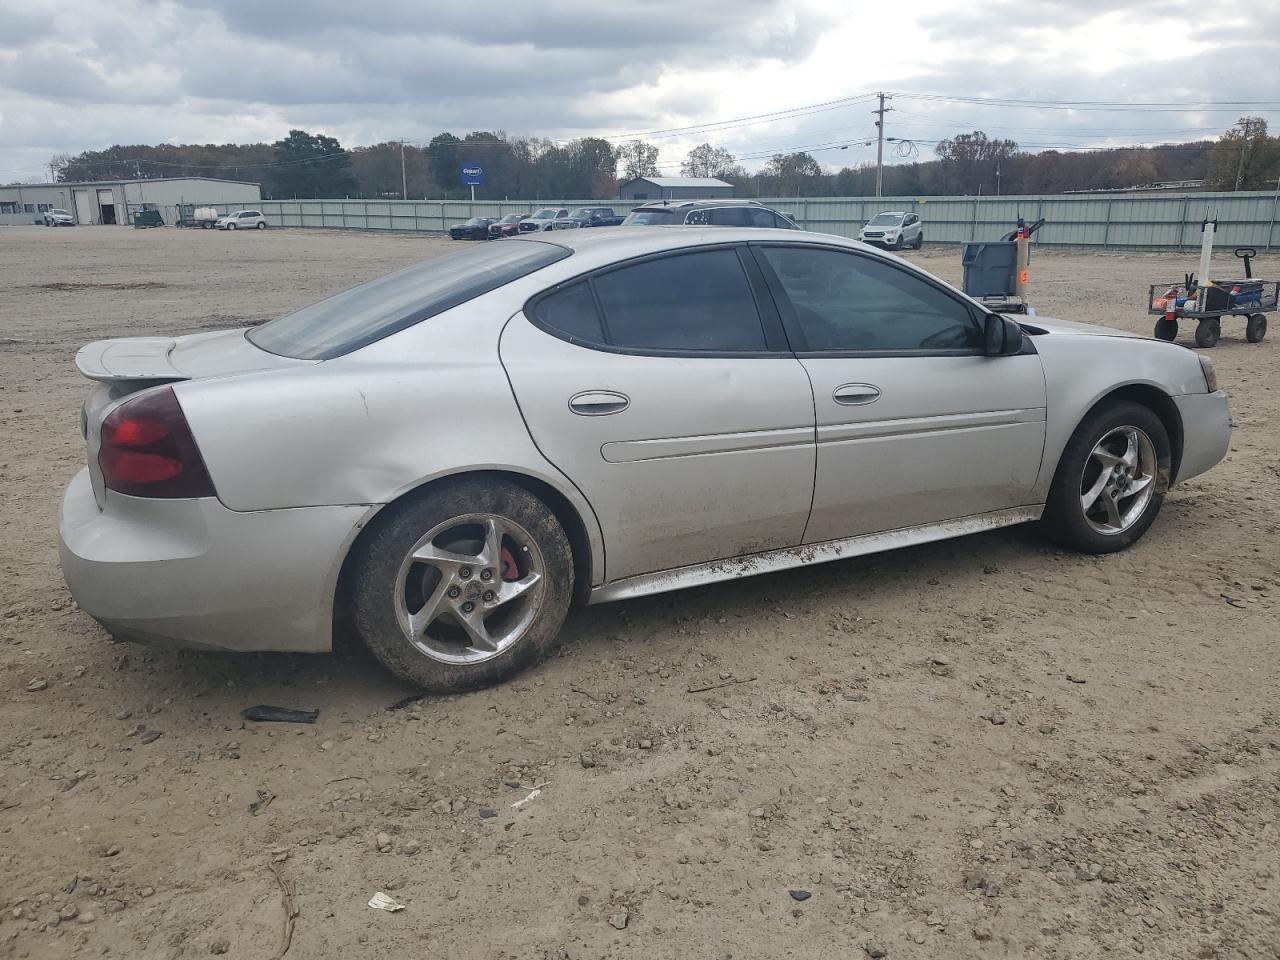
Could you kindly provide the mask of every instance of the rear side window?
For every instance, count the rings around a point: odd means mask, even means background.
[[[720,226],[752,226],[749,216],[750,211],[745,208],[712,208],[710,212],[710,224]]]
[[[595,340],[597,344],[642,352],[761,352],[767,350],[763,327],[745,271],[735,250],[725,249],[687,253],[648,260],[619,268],[570,286],[542,300],[536,308],[536,319],[573,339]]]
[[[506,243],[486,244],[475,250],[460,251],[434,258],[358,286],[253,329],[246,334],[250,342],[268,352],[299,359],[322,360],[344,355],[568,257],[571,251],[558,245],[530,240],[519,240]]]

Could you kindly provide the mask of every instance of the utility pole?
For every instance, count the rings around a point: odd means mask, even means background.
[[[884,114],[894,108],[884,106],[888,95],[883,92],[877,94],[879,101],[879,108],[871,112],[878,117],[876,122],[877,134],[876,188],[875,197],[882,197],[883,175]]]
[[[400,140],[400,160],[402,180],[402,200],[407,200],[407,182],[405,162],[405,140]]]

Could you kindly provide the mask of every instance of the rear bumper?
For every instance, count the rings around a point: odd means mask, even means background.
[[[63,496],[59,519],[60,558],[65,580],[78,605],[118,637],[185,646],[243,651],[323,652],[331,649],[333,599],[340,562],[369,508],[360,505],[304,508],[240,513],[228,509],[215,499],[151,500],[106,492],[104,510],[95,501],[87,470],[79,472]]]
[[[1173,398],[1180,415],[1183,431],[1183,448],[1181,461],[1174,481],[1178,483],[1205,472],[1222,460],[1229,448],[1231,432],[1231,416],[1226,393],[1220,390],[1213,393],[1185,395]]]

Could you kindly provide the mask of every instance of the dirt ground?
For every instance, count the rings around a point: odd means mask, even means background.
[[[196,654],[114,643],[73,604],[58,571],[55,518],[61,490],[85,458],[76,418],[88,387],[71,365],[74,350],[93,338],[200,331],[255,322],[448,247],[441,239],[279,230],[262,233],[0,228],[0,847],[0,957],[289,958],[904,958],[1280,957],[1280,409],[1275,340],[1249,346],[1235,323],[1212,354],[1239,425],[1226,463],[1173,491],[1155,528],[1129,553],[1093,559],[1052,548],[1028,527],[573,613],[560,655],[500,689],[388,708],[410,693],[358,651],[312,657]],[[1032,274],[1040,313],[1149,332],[1145,285],[1195,268],[1187,255],[1037,253]],[[239,711],[260,702],[320,710],[314,726],[246,723]],[[909,255],[948,280],[959,280],[959,251],[944,247]],[[394,914],[366,906],[377,890],[405,904]]]

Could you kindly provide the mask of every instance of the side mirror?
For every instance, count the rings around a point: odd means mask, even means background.
[[[1019,324],[1003,315],[992,313],[985,316],[984,327],[984,353],[988,356],[1004,356],[1015,355],[1021,352],[1024,333]]]

